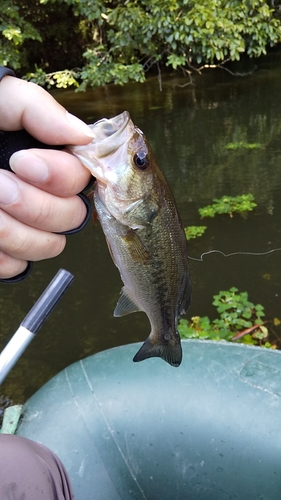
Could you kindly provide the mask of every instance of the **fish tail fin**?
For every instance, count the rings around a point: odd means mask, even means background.
[[[179,335],[172,340],[168,341],[163,340],[157,343],[152,343],[150,335],[146,340],[142,346],[136,354],[133,359],[134,362],[138,362],[153,357],[159,357],[161,358],[172,366],[177,367],[181,364],[182,358],[182,351],[180,339]]]

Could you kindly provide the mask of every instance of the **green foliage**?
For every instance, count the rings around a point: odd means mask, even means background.
[[[25,75],[25,79],[43,86],[46,85],[49,90],[54,85],[58,88],[66,88],[72,86],[79,87],[79,83],[78,83],[77,79],[79,75],[76,71],[70,70],[59,71],[48,74],[41,69],[36,67],[36,71]]]
[[[20,8],[16,0],[2,0],[0,12],[0,32],[2,36],[0,38],[0,65],[5,66],[9,66],[15,69],[19,69],[25,61],[27,56],[25,48],[23,47],[24,43],[27,39],[42,41],[41,37],[35,26],[21,17]]]
[[[181,338],[190,339],[213,340],[219,341],[220,340],[225,340],[230,341],[233,335],[234,334],[225,329],[218,329],[211,321],[207,316],[202,317],[198,316],[191,317],[191,321],[184,319],[180,319],[178,328]]]
[[[145,77],[142,65],[138,63],[124,64],[124,62],[114,60],[113,53],[107,50],[102,45],[94,49],[89,49],[83,54],[88,63],[83,68],[80,74],[82,81],[82,83],[79,90],[85,90],[87,86],[100,86],[112,82],[116,84],[122,85],[126,83],[130,80],[134,80],[140,82],[145,82]]]
[[[234,197],[224,196],[220,199],[213,199],[214,203],[198,210],[201,217],[214,217],[218,214],[229,214],[232,218],[234,212],[244,213],[248,211],[252,211],[257,205],[254,201],[254,197],[250,193],[245,195],[241,195]],[[195,239],[196,238],[202,236],[207,228],[207,226],[189,226],[184,229],[187,240]]]
[[[218,214],[228,214],[232,217],[234,212],[243,212],[252,211],[257,205],[254,201],[253,202],[254,198],[252,194],[245,194],[238,196],[234,197],[228,196],[224,196],[219,199],[213,199],[214,203],[203,208],[199,209],[199,213],[203,219],[203,217],[213,217]]]
[[[194,239],[203,235],[207,227],[205,226],[189,226],[185,228],[184,228],[187,240]]]
[[[256,149],[261,149],[264,147],[259,143],[248,143],[241,141],[240,142],[230,143],[229,143],[225,145],[225,149],[230,150],[251,149],[249,150]]]
[[[261,324],[262,322],[261,318],[264,316],[264,308],[261,304],[255,305],[249,301],[247,292],[237,293],[239,289],[233,287],[228,291],[219,292],[219,294],[214,296],[214,300],[212,304],[217,308],[217,311],[220,315],[220,319],[214,320],[214,324],[218,325],[218,327],[236,328],[243,329],[249,328],[256,324]]]
[[[249,344],[275,348],[276,347],[266,340],[268,336],[268,331],[262,319],[265,315],[263,306],[259,304],[255,305],[249,301],[247,292],[239,292],[237,288],[233,287],[226,291],[221,291],[218,295],[214,295],[212,304],[216,307],[217,312],[219,316],[212,321],[206,316],[202,317],[198,316],[192,317],[190,322],[185,319],[181,319],[179,323],[179,332],[182,338],[191,338],[232,341],[237,339],[241,342]]]
[[[74,68],[83,89],[88,85],[93,86],[111,82],[123,84],[130,80],[144,81],[146,72],[156,63],[158,71],[165,65],[175,70],[180,68],[188,73],[192,69],[224,64],[228,60],[234,61],[240,59],[241,53],[253,58],[265,54],[268,46],[272,46],[281,41],[281,23],[274,11],[265,0],[255,0],[251,2],[247,0],[203,0],[199,2],[194,0],[131,0],[113,2],[109,0],[36,0],[28,3],[23,0],[2,0],[0,18],[2,63],[32,74],[31,78],[43,82],[43,75],[34,70],[36,64],[47,74],[52,73],[45,77],[48,85],[66,85],[76,84],[77,76],[72,79],[67,70],[64,78],[62,74],[66,68]],[[54,77],[55,72],[59,72],[60,77]]]
[[[264,0],[256,0],[250,3],[246,0],[234,1],[229,5],[227,1],[217,0],[204,0],[200,2],[193,0],[159,0],[152,2],[148,0],[128,0],[124,2],[118,2],[113,8],[110,2],[104,2],[106,9],[104,13],[102,25],[103,29],[102,44],[106,52],[110,51],[113,61],[128,65],[142,62],[143,72],[155,64],[163,63],[175,69],[180,68],[189,70],[193,65],[212,65],[223,62],[227,59],[239,61],[241,52],[256,57],[266,53],[266,45],[275,45],[281,38],[281,29],[279,20],[272,18],[273,11]],[[112,67],[108,71],[106,58],[100,59],[100,68],[109,80]],[[140,72],[138,66],[132,66],[130,77],[140,80]],[[91,60],[88,66],[92,66],[95,60]],[[145,75],[141,73],[141,80]]]

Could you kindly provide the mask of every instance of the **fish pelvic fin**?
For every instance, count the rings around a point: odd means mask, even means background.
[[[162,340],[157,343],[152,343],[150,335],[136,354],[133,359],[134,362],[138,362],[153,357],[159,357],[161,358],[172,366],[177,367],[181,364],[182,358],[182,351],[181,344],[179,336],[168,341]]]

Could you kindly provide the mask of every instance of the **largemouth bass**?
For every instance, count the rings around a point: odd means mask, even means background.
[[[189,276],[187,250],[187,242],[174,199],[163,174],[157,165],[148,142],[141,130],[134,125],[127,111],[113,118],[101,120],[90,126],[96,137],[88,145],[71,147],[71,151],[91,172],[96,179],[96,185],[94,197],[95,207],[106,238],[111,256],[120,273],[124,285],[113,315],[117,317],[138,311],[145,311],[151,323],[151,333],[132,360],[139,361],[152,357],[160,357],[173,366],[179,366],[182,359],[182,352],[180,338],[177,328],[179,316],[188,309],[191,299],[191,284]]]

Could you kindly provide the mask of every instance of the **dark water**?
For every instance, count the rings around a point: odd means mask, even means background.
[[[207,225],[208,229],[202,238],[189,242],[189,256],[198,260],[190,260],[194,292],[192,305],[187,316],[208,315],[214,318],[215,310],[211,304],[213,295],[234,285],[241,291],[248,291],[251,302],[263,304],[268,318],[281,317],[280,287],[281,283],[281,97],[281,54],[275,54],[261,62],[253,74],[243,77],[234,77],[224,71],[213,71],[195,79],[195,85],[182,87],[186,80],[166,76],[162,81],[163,91],[159,91],[157,78],[151,79],[144,85],[132,84],[122,87],[109,86],[84,93],[62,92],[54,95],[68,109],[89,123],[128,110],[134,121],[147,135],[160,165],[167,177],[177,201],[184,225]],[[75,274],[75,281],[4,383],[1,391],[16,402],[23,401],[52,376],[69,364],[81,358],[107,348],[145,339],[149,332],[149,323],[144,314],[140,313],[117,319],[112,316],[121,286],[119,275],[110,259],[101,230],[90,223],[82,233],[69,237],[67,248],[61,256],[53,260],[35,264],[33,273],[25,282],[11,286],[0,284],[0,350],[4,346],[30,308],[61,266]],[[214,197],[233,196],[249,192],[254,195],[258,206],[247,218],[223,216],[201,222],[197,209],[210,203]],[[251,150],[228,150],[224,147],[231,142],[259,143],[262,147]],[[245,252],[249,254],[225,257],[218,253],[206,254],[201,262],[200,255],[216,248],[225,253]],[[280,327],[275,327],[271,332],[271,341],[280,336]],[[271,251],[265,255],[249,255]]]

